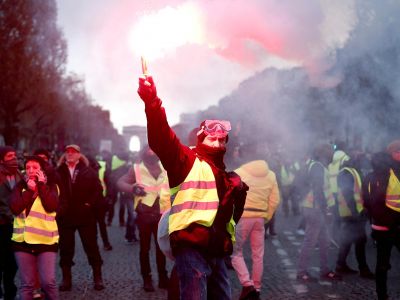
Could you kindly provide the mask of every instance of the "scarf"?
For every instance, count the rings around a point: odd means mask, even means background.
[[[226,148],[225,147],[219,148],[211,147],[201,143],[196,146],[195,151],[198,155],[199,158],[204,160],[211,165],[220,171],[225,171],[226,166],[225,165],[223,159],[226,152]]]
[[[1,162],[2,171],[7,175],[16,175],[16,174],[18,170],[18,162],[16,158],[14,159],[9,160]]]

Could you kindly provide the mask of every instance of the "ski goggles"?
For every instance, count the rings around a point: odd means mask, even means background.
[[[201,128],[202,131],[207,135],[222,137],[224,137],[228,135],[228,134],[231,129],[231,125],[229,121],[223,120],[206,120],[205,119],[204,124]]]

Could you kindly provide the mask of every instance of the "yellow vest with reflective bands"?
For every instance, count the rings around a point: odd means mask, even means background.
[[[363,201],[361,191],[361,178],[359,174],[356,169],[352,168],[344,167],[341,171],[345,170],[349,172],[353,177],[354,181],[354,186],[353,190],[354,194],[354,199],[356,206],[357,212],[360,213],[363,209]],[[347,217],[352,216],[351,210],[349,208],[346,201],[340,188],[339,187],[338,192],[339,216],[343,217]]]
[[[171,189],[171,193],[172,205],[169,218],[169,235],[173,232],[187,228],[191,223],[196,223],[210,228],[215,219],[219,205],[219,200],[216,185],[215,177],[209,164],[196,158],[193,166],[183,183],[176,187]],[[235,241],[235,223],[231,215],[231,220],[226,226],[227,231],[230,235],[233,242]]]
[[[58,243],[59,237],[57,224],[55,219],[56,215],[56,212],[49,213],[45,211],[39,196],[37,196],[32,206],[28,216],[26,216],[26,209],[16,217],[14,219],[14,224],[12,240],[16,242],[25,242],[29,244],[43,244],[50,245]]]
[[[136,181],[136,183],[140,184],[144,187],[146,194],[145,196],[134,196],[134,208],[136,208],[140,200],[144,204],[148,206],[152,206],[158,197],[160,201],[160,207],[161,213],[165,207],[161,207],[163,203],[169,202],[169,187],[167,177],[165,172],[160,163],[161,172],[157,179],[152,176],[146,166],[142,163],[134,165],[134,169]],[[163,198],[161,203],[161,197]]]
[[[329,177],[328,170],[321,163],[316,161],[312,161],[309,166],[309,172],[314,164],[318,164],[322,166],[324,171],[324,183],[323,190],[325,197],[327,201],[327,207],[331,207],[335,205],[333,194],[330,188]],[[315,206],[314,199],[312,188],[310,190],[306,196],[302,204],[303,207],[312,208],[316,207]]]
[[[390,170],[390,174],[388,186],[386,192],[386,206],[391,209],[397,211],[395,212],[400,212],[400,182],[396,175],[395,174],[391,168]]]

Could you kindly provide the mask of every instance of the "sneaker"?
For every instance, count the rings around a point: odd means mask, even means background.
[[[308,273],[304,273],[302,274],[298,274],[297,277],[296,277],[298,281],[305,282],[318,282],[318,279],[312,276]]]
[[[240,295],[239,300],[253,299],[257,296],[257,292],[254,286],[243,286],[242,291]]]
[[[321,279],[325,280],[336,281],[340,281],[342,280],[342,276],[332,271],[330,271],[320,276]]]
[[[346,265],[343,266],[336,266],[335,272],[341,274],[356,274],[359,272],[355,270]]]

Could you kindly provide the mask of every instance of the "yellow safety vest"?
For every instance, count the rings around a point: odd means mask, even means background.
[[[287,186],[293,183],[295,176],[290,167],[291,166],[287,166],[283,165],[281,167],[281,183],[283,186]]]
[[[356,206],[357,212],[360,213],[363,209],[363,202],[361,190],[361,178],[359,174],[356,169],[352,168],[344,167],[341,171],[345,170],[349,172],[353,177],[354,181],[354,186],[353,191],[354,195],[354,199]],[[346,201],[340,188],[339,187],[338,192],[339,216],[343,217],[347,217],[352,216],[351,210],[349,208]]]
[[[26,210],[22,211],[18,216],[14,218],[14,222],[12,240],[16,242],[25,242],[29,244],[43,244],[50,245],[58,243],[59,237],[58,229],[56,221],[56,212],[49,213],[45,211],[39,196],[38,195],[34,201],[28,216],[26,216]]]
[[[219,200],[216,185],[215,177],[209,164],[196,158],[192,168],[183,183],[176,187],[171,189],[171,193],[172,205],[169,217],[169,235],[173,232],[187,228],[191,223],[196,223],[210,228],[215,219],[219,205]],[[231,236],[231,240],[235,242],[235,223],[231,215],[231,220],[226,226],[227,231]]]
[[[122,160],[115,155],[112,156],[111,165],[111,170],[113,171],[122,166],[127,163],[125,162],[127,161]]]
[[[327,201],[327,207],[331,207],[335,205],[333,194],[330,188],[329,177],[328,170],[321,163],[316,161],[312,161],[309,166],[309,172],[314,164],[318,164],[322,166],[324,171],[324,183],[323,190],[325,197]],[[313,191],[311,188],[310,190],[303,201],[302,206],[304,207],[311,208],[315,207],[314,204],[314,200]]]
[[[160,205],[160,212],[163,213],[169,209],[170,207],[171,209],[170,191],[169,187],[168,178],[166,175],[165,178],[160,190],[160,201],[159,199]]]
[[[148,206],[152,206],[158,197],[160,201],[160,211],[163,212],[162,209],[166,210],[165,207],[161,208],[162,204],[167,206],[166,202],[169,202],[169,188],[167,176],[165,171],[160,164],[161,172],[157,179],[154,178],[146,167],[142,161],[140,164],[135,164],[134,167],[136,182],[144,187],[146,194],[145,196],[134,196],[134,208],[136,208],[139,202]]]
[[[400,182],[399,180],[392,169],[390,169],[390,174],[388,186],[386,192],[386,206],[391,209],[397,211],[395,212],[400,212]]]
[[[98,174],[101,184],[103,188],[103,196],[106,196],[106,185],[104,179],[106,167],[106,162],[104,161],[98,161],[98,162],[100,166],[100,170],[99,168]]]

